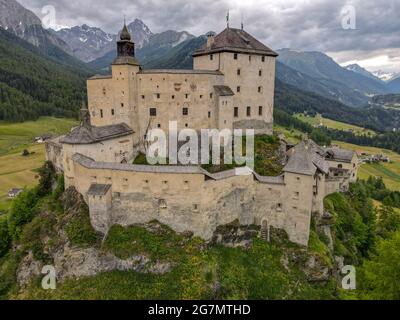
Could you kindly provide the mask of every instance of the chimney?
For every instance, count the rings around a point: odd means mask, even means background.
[[[214,44],[215,38],[215,33],[213,32],[208,32],[206,36],[207,36],[207,48],[212,48],[210,47]]]

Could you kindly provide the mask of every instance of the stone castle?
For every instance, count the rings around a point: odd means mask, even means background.
[[[148,132],[154,128],[168,128],[169,121],[177,121],[178,129],[254,129],[257,134],[272,134],[275,80],[275,65],[277,54],[243,30],[228,27],[218,35],[207,33],[207,43],[193,55],[194,70],[142,70],[139,62],[135,57],[135,46],[125,25],[117,45],[118,55],[112,65],[112,74],[108,76],[95,76],[88,80],[88,107],[81,110],[82,123],[68,134],[46,143],[47,158],[64,174],[66,187],[73,186],[82,194],[89,207],[92,225],[99,232],[106,233],[112,225],[119,224],[125,226],[157,220],[178,232],[189,231],[209,241],[218,226],[237,221],[242,225],[259,225],[267,235],[270,226],[283,229],[287,232],[291,241],[303,245],[308,244],[312,214],[323,214],[323,199],[330,193],[346,190],[350,182],[357,179],[358,160],[355,153],[337,148],[321,148],[309,139],[288,150],[286,164],[281,175],[277,177],[260,176],[255,171],[250,175],[235,175],[235,169],[213,174],[198,166],[152,166],[131,164],[141,151]]]

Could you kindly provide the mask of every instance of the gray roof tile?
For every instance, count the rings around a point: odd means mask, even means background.
[[[91,126],[87,126],[81,125],[75,128],[68,134],[60,139],[60,143],[71,144],[91,144],[124,136],[130,135],[134,133],[132,129],[124,123],[112,125],[99,127]]]
[[[208,48],[206,43],[202,48],[194,52],[193,56],[197,56],[207,54],[227,51],[229,52],[246,53],[250,53],[276,57],[278,54],[263,44],[244,30],[231,28],[227,28],[216,36],[213,44]]]

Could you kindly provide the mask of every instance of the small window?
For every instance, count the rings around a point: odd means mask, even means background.
[[[203,95],[200,95],[200,99],[204,98],[203,97]]]
[[[237,75],[240,76],[241,74],[241,69],[237,69]]]
[[[189,114],[188,109],[189,108],[184,108],[182,109],[182,113],[184,116],[188,116],[188,112]]]
[[[157,93],[156,96],[157,99],[160,99],[161,96],[160,93]]]
[[[238,58],[238,54],[236,53],[234,53],[234,60],[237,60]]]
[[[283,204],[279,203],[277,205],[277,211],[282,211],[282,205]]]
[[[210,54],[210,59],[212,62],[213,58],[213,54]]]
[[[249,61],[250,63],[252,58],[250,54],[249,59]]]
[[[211,118],[211,112],[208,112],[208,118]]]
[[[234,116],[236,119],[239,115],[239,108],[238,107],[234,107]]]
[[[262,93],[262,87],[260,87],[262,86],[258,87],[258,93]]]
[[[189,94],[185,94],[185,98],[188,99],[189,98]]]
[[[248,105],[246,113],[249,118],[251,115],[251,107],[249,106]]]
[[[189,127],[188,123],[186,123],[185,126],[187,129]]]
[[[210,93],[210,99],[213,99],[213,93]]]
[[[103,87],[103,95],[106,95],[106,89],[107,88]]]
[[[124,103],[121,103],[121,107],[124,107]]]
[[[261,60],[263,61],[261,62],[265,62],[265,56],[262,56]]]
[[[141,96],[143,100],[145,99],[145,95],[143,95]]]
[[[115,114],[115,113],[114,109],[111,109],[111,113],[113,117]]]
[[[259,70],[259,75],[261,78],[262,74],[262,70]]]
[[[160,128],[161,128],[161,124],[157,124],[157,127]]]
[[[259,116],[262,116],[263,114],[263,107],[261,106],[259,106]]]
[[[173,95],[171,97],[173,101],[175,99],[175,95]]]
[[[157,109],[155,108],[150,108],[150,116],[152,117],[156,117],[157,115]]]
[[[239,85],[237,88],[237,92],[240,93],[241,89],[241,87]]]
[[[339,169],[342,169],[343,167],[342,163],[341,165],[340,163],[338,166]]]
[[[102,119],[103,117],[103,111],[104,110],[100,109],[100,115]]]

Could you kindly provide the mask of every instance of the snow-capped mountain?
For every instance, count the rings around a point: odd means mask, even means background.
[[[0,0],[0,27],[30,43],[40,48],[44,51],[48,50],[53,50],[49,47],[54,45],[59,48],[68,53],[70,52],[67,44],[49,31],[43,28],[41,20],[32,12],[24,7],[14,0]]]
[[[56,35],[67,43],[68,43],[72,50],[73,55],[82,61],[89,62],[103,56],[110,51],[115,49],[115,44],[118,35],[109,33],[107,33],[101,29],[96,27],[92,27],[85,24],[81,26],[77,26],[70,28],[66,28],[56,31],[51,31]],[[136,19],[128,25],[128,28],[138,49],[142,48],[149,40],[149,39],[153,34],[147,26],[140,19]]]
[[[357,73],[365,76],[371,79],[373,79],[378,81],[382,80],[379,77],[375,76],[375,75],[364,68],[363,68],[357,64],[351,64],[344,67],[346,68],[346,69]]]
[[[389,82],[399,77],[400,77],[400,73],[389,72],[381,71],[383,70],[380,70],[373,72],[374,75],[383,81],[388,82]]]

